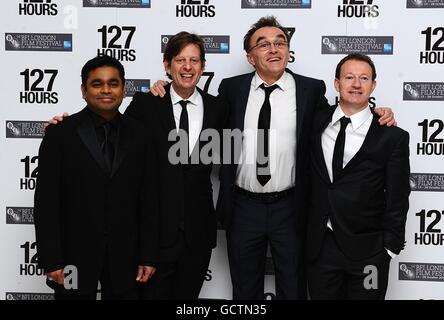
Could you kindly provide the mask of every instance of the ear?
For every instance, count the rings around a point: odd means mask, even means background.
[[[171,71],[170,64],[168,61],[164,61],[163,63],[164,65],[164,69],[167,74],[171,75]]]
[[[255,66],[255,63],[253,58],[251,54],[249,53],[247,53],[246,58],[247,56],[247,61],[253,66]]]
[[[339,81],[340,80],[336,79],[334,81],[334,86],[337,92],[339,92]]]
[[[371,89],[371,94],[373,92],[376,87],[376,80],[373,80],[372,86]]]
[[[86,95],[86,89],[82,83],[80,87],[81,88],[82,96],[83,99],[85,99]]]

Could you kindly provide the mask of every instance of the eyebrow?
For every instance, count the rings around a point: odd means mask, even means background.
[[[285,36],[281,34],[279,34],[275,37],[279,39],[287,40]],[[256,42],[256,44],[260,42],[262,40],[266,40],[266,37],[259,37]]]

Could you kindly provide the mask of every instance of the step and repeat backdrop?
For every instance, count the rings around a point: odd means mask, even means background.
[[[38,171],[38,150],[43,134],[45,121],[56,114],[77,112],[85,105],[80,92],[80,69],[87,60],[98,54],[108,54],[120,60],[125,65],[127,94],[120,111],[125,109],[135,91],[146,91],[155,80],[166,79],[162,62],[162,52],[170,36],[182,30],[198,33],[204,38],[207,55],[206,70],[198,86],[214,95],[222,78],[252,71],[242,50],[243,36],[252,24],[262,16],[274,14],[288,30],[291,39],[289,68],[298,73],[325,80],[327,87],[327,97],[332,105],[337,98],[333,85],[335,65],[346,53],[357,52],[369,54],[376,63],[378,85],[370,100],[371,106],[389,106],[394,110],[398,124],[410,133],[411,188],[410,207],[407,221],[405,250],[392,261],[387,299],[443,299],[444,263],[444,161],[444,0],[51,0],[7,0],[0,3],[0,30],[3,43],[0,47],[1,78],[0,125],[0,299],[53,299],[51,291],[45,284],[45,275],[38,267],[33,221],[33,197]],[[224,231],[219,229],[218,247],[214,251],[200,297],[211,299],[232,299]],[[271,256],[266,264],[264,299],[274,299],[274,274]],[[214,174],[215,191],[219,184]]]

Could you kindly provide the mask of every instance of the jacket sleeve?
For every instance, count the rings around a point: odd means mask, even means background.
[[[386,207],[383,218],[384,240],[384,247],[397,254],[404,248],[405,236],[405,226],[409,204],[410,185],[409,182],[410,169],[409,160],[409,137],[408,133],[403,131],[390,156],[388,164],[386,168],[385,189]]]
[[[62,239],[61,235],[62,231],[61,191],[62,157],[62,152],[61,143],[62,139],[59,125],[48,127],[39,149],[39,169],[34,197],[34,214],[38,259],[38,263],[40,267],[44,268],[45,272],[53,271],[64,267],[64,257],[62,247]]]

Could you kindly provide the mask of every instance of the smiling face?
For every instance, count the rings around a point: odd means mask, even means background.
[[[250,41],[250,50],[247,55],[248,62],[255,67],[256,71],[261,78],[269,84],[272,84],[280,78],[284,72],[289,60],[289,49],[286,37],[283,31],[276,27],[262,27],[253,34]],[[272,44],[267,49],[266,43],[268,43]],[[276,43],[282,44],[277,46]]]
[[[82,83],[81,90],[84,98],[90,108],[96,113],[108,120],[116,114],[119,107],[122,102],[124,95],[124,85],[117,69],[109,66],[104,66],[93,69],[89,72],[86,84],[86,88]]]
[[[368,100],[376,85],[376,81],[372,79],[372,68],[366,61],[348,60],[341,67],[339,79],[335,79],[334,84],[337,92],[339,92],[340,98],[340,105],[344,112],[347,111],[351,114],[361,111],[368,105]]]
[[[186,99],[190,97],[194,91],[197,84],[203,72],[204,68],[203,62],[200,57],[201,55],[199,47],[195,44],[187,44],[177,55],[173,57],[171,61],[165,61],[164,64],[165,70],[171,77],[173,81],[172,84],[174,89],[182,98]]]

